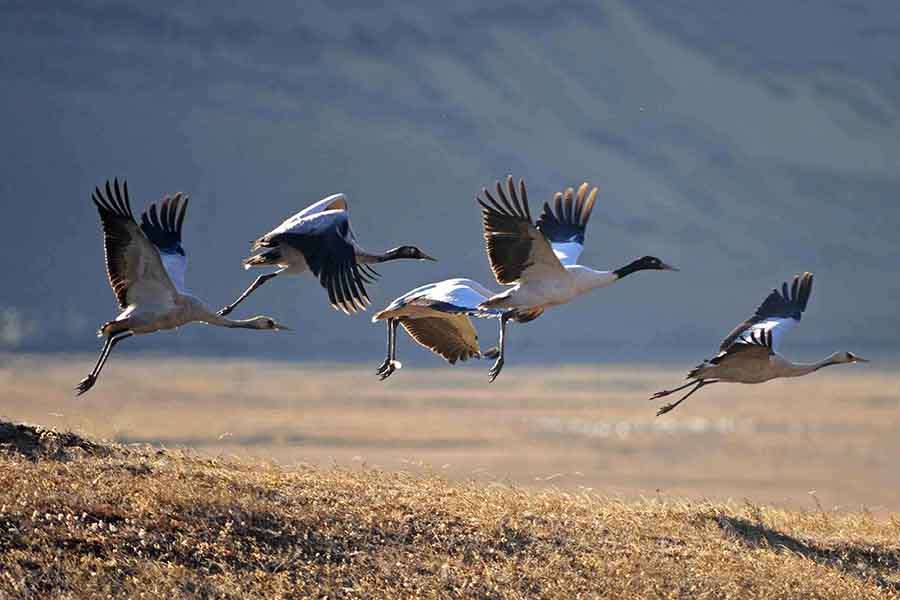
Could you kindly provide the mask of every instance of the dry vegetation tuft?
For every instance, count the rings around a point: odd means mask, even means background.
[[[526,491],[499,485],[454,484],[433,476],[360,470],[301,467],[290,470],[267,464],[203,458],[180,452],[93,443],[74,436],[3,423],[0,450],[0,597],[115,597],[542,598],[642,597],[853,598],[893,597],[900,591],[900,523],[863,513],[791,512],[758,506],[651,500],[631,502],[559,491]]]

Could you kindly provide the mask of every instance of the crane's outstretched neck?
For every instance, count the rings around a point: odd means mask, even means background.
[[[433,261],[437,260],[428,255],[415,246],[401,246],[379,254],[374,254],[361,250],[357,250],[356,255],[357,262],[365,264],[381,263],[396,260],[406,259],[413,260],[428,260]]]
[[[784,377],[797,377],[806,375],[817,371],[823,368],[842,363],[839,361],[835,360],[835,356],[831,356],[817,362],[811,363],[789,363],[784,372]]]
[[[266,329],[265,324],[263,321],[264,317],[257,316],[249,319],[230,320],[226,320],[223,326],[231,328],[258,329]]]
[[[578,293],[585,293],[591,290],[607,286],[613,283],[619,279],[615,272],[603,271],[599,271],[580,265],[572,265],[566,267],[566,271],[574,277]]]
[[[278,323],[269,317],[263,316],[257,316],[247,319],[243,319],[233,320],[204,309],[202,316],[200,314],[196,320],[212,325],[230,328],[237,328],[263,330],[288,330],[291,329]]]

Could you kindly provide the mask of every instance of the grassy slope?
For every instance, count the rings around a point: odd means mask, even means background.
[[[437,478],[359,470],[299,468],[290,470],[264,464],[201,458],[176,452],[93,444],[79,438],[0,422],[0,597],[87,597],[104,595],[166,597],[432,597],[487,598],[668,597],[839,598],[888,597],[900,590],[900,524],[857,513],[797,513],[759,507],[672,501],[629,502],[551,491],[535,493],[505,487],[452,484]]]

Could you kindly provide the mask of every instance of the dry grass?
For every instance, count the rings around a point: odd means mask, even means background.
[[[89,394],[75,400],[70,390],[92,365],[96,357],[0,357],[0,418],[40,423],[98,438],[196,449],[206,455],[274,460],[288,467],[300,463],[351,468],[362,464],[388,471],[437,472],[452,480],[506,483],[535,490],[551,485],[569,492],[593,491],[626,499],[657,497],[744,501],[795,509],[868,509],[879,515],[900,512],[900,374],[867,366],[838,368],[801,379],[750,386],[711,386],[670,414],[657,419],[649,394],[683,379],[683,370],[623,365],[556,367],[547,370],[509,366],[495,384],[486,384],[486,363],[431,369],[407,367],[382,384],[373,376],[373,365],[314,365],[258,361],[131,358],[126,349],[108,365],[103,378]]]
[[[498,484],[452,483],[436,476],[362,469],[301,467],[289,469],[258,462],[202,458],[185,452],[89,443],[79,437],[3,425],[0,436],[0,598],[154,597],[279,598],[640,598],[894,598],[900,590],[900,522],[876,518],[871,513],[792,512],[748,504],[647,500],[631,502],[557,490],[529,491]]]

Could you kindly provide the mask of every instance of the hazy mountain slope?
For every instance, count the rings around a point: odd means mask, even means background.
[[[817,272],[816,292],[807,321],[794,339],[798,345],[852,340],[856,348],[894,341],[900,285],[894,274],[898,251],[900,137],[898,87],[900,32],[890,28],[896,8],[849,10],[838,3],[802,10],[770,2],[737,12],[711,3],[701,11],[659,3],[534,3],[483,8],[481,3],[428,6],[411,2],[377,10],[355,5],[289,5],[150,9],[139,3],[42,5],[17,1],[0,7],[0,66],[4,212],[1,266],[10,278],[0,297],[5,344],[36,348],[93,348],[92,330],[112,313],[113,302],[104,280],[98,227],[88,192],[108,176],[127,176],[138,205],[178,189],[193,195],[186,242],[191,257],[190,286],[215,304],[226,302],[251,280],[238,266],[248,241],[303,205],[338,190],[350,195],[356,232],[373,249],[414,242],[441,259],[441,263],[385,265],[375,302],[385,303],[411,286],[447,276],[468,275],[491,284],[472,198],[480,186],[510,172],[528,177],[534,205],[557,189],[589,178],[603,190],[584,256],[585,264],[614,267],[648,252],[685,268],[681,274],[644,274],[515,331],[515,342],[523,354],[567,348],[561,358],[666,352],[674,344],[710,347],[774,285],[800,269]],[[307,335],[274,336],[194,328],[140,343],[152,347],[328,357],[366,357],[382,345],[382,330],[329,311],[315,282],[294,279],[270,283],[242,310],[277,315]]]

